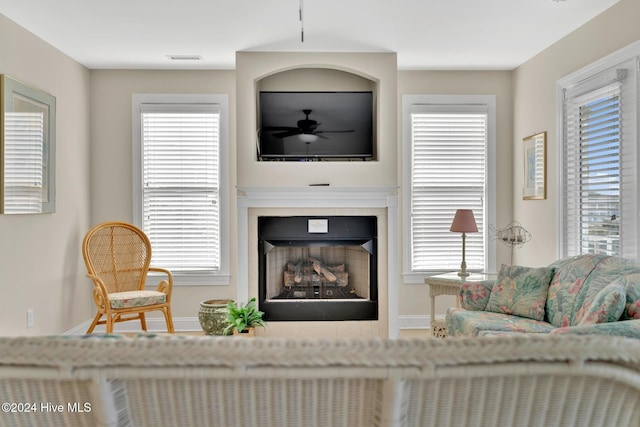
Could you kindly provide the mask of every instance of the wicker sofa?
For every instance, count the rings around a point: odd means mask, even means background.
[[[496,279],[492,281],[464,283],[461,288],[461,307],[449,308],[445,320],[449,336],[488,336],[527,333],[619,335],[640,338],[640,263],[628,259],[599,255],[583,255],[559,260],[547,267],[533,268],[503,265]]]
[[[147,335],[135,337],[109,336],[0,338],[0,399],[3,403],[0,426],[225,426],[331,427],[432,426],[636,426],[640,415],[640,340],[607,336],[557,336],[533,334],[484,340],[465,338],[414,340],[285,340],[264,338],[160,336]]]

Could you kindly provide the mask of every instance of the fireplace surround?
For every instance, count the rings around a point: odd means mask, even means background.
[[[267,328],[257,332],[268,337],[309,337],[330,338],[349,336],[398,338],[398,240],[398,204],[397,187],[365,187],[301,186],[297,187],[238,187],[238,268],[237,301],[246,301],[253,297],[258,298],[258,217],[266,216],[377,216],[378,238],[378,320],[366,321],[267,321]]]
[[[259,307],[265,314],[264,319],[268,321],[321,321],[378,320],[377,218],[373,216],[262,216],[258,218],[259,286]]]

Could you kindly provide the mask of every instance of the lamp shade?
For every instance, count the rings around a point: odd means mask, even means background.
[[[476,222],[472,210],[468,209],[457,209],[450,230],[450,231],[455,232],[460,232],[465,233],[478,231]]]

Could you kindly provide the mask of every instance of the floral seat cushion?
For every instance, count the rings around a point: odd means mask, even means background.
[[[492,312],[467,310],[453,307],[448,309],[446,318],[446,322],[449,335],[458,336],[478,336],[482,331],[530,333],[548,333],[556,328],[546,322],[502,313],[496,313]]]
[[[133,291],[113,293],[109,294],[109,299],[111,308],[116,309],[145,306],[166,303],[166,294],[161,292],[144,290],[142,291]]]

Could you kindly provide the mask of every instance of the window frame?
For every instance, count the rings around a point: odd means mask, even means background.
[[[412,270],[411,223],[412,153],[413,147],[411,123],[411,115],[414,108],[422,105],[431,107],[440,105],[444,108],[454,106],[458,108],[466,106],[472,107],[485,106],[487,114],[487,138],[485,150],[485,213],[484,242],[485,260],[484,271],[488,272],[495,271],[496,263],[496,244],[489,234],[490,227],[495,224],[496,210],[496,95],[431,95],[402,95],[402,116],[403,192],[403,264],[403,282],[409,284],[423,284],[425,278],[431,275],[447,272],[451,270],[416,271]],[[460,253],[462,249],[460,241]]]
[[[230,285],[230,266],[229,199],[228,157],[229,135],[228,95],[224,94],[132,94],[133,159],[133,223],[142,229],[142,199],[143,195],[142,188],[142,117],[141,104],[175,104],[176,111],[180,111],[180,105],[187,106],[197,104],[215,104],[219,110],[219,191],[220,267],[218,272],[173,272],[174,285]]]
[[[638,192],[640,185],[640,150],[637,146],[638,136],[638,124],[640,120],[640,41],[637,41],[590,64],[556,81],[556,129],[557,139],[556,154],[558,159],[557,166],[557,175],[558,179],[556,204],[557,224],[557,259],[574,255],[568,251],[565,235],[568,229],[565,225],[566,210],[564,201],[566,197],[564,169],[565,163],[565,145],[567,141],[565,134],[565,92],[574,91],[587,93],[594,92],[614,80],[618,68],[626,68],[632,72],[625,77],[626,83],[633,86],[624,90],[635,96],[623,106],[621,127],[623,131],[620,144],[621,153],[621,173],[627,176],[627,172],[623,171],[625,163],[630,159],[634,161],[631,181],[621,178],[620,208],[621,212],[620,237],[624,236],[620,256],[637,260],[639,255],[640,227],[636,224],[637,220],[629,220],[638,216],[640,199]]]

